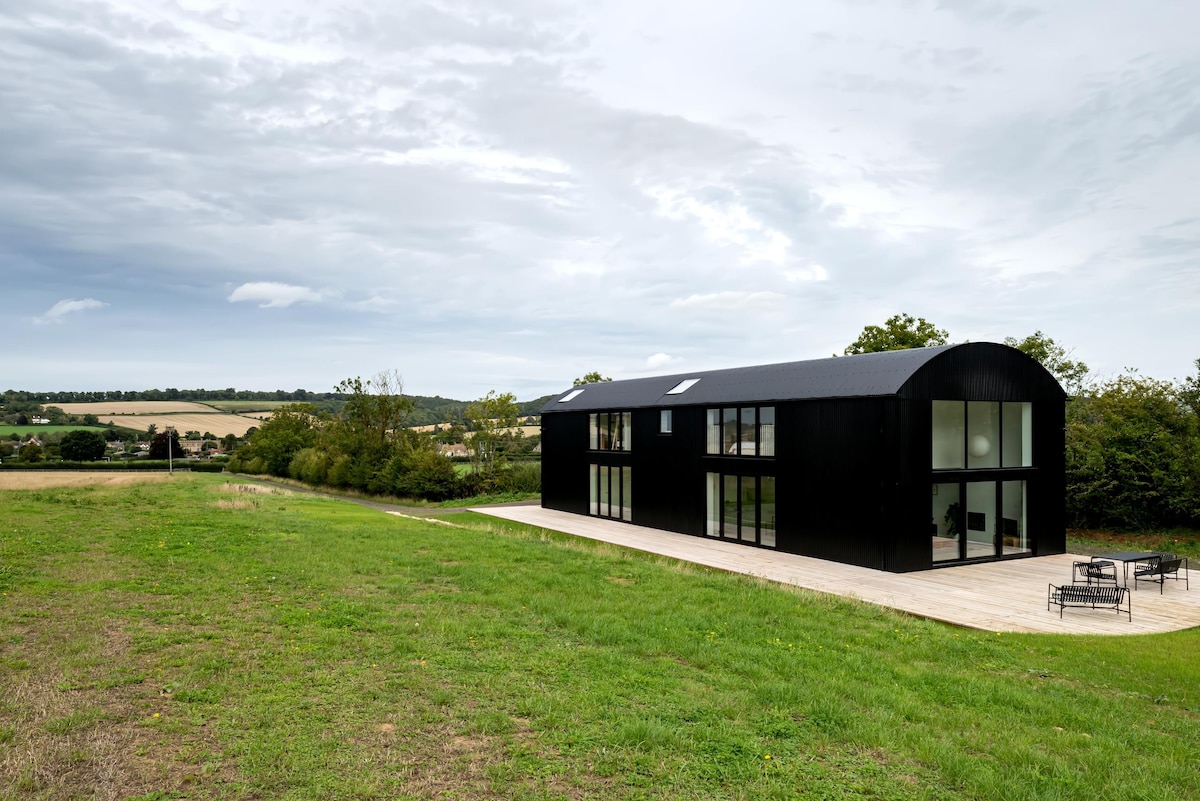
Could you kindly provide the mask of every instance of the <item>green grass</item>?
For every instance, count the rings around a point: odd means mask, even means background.
[[[1133,637],[1005,635],[956,629],[842,599],[789,589],[466,513],[447,516],[456,527],[397,518],[349,503],[303,495],[229,490],[223,476],[184,475],[156,485],[0,492],[0,564],[6,565],[0,607],[0,798],[577,799],[1159,799],[1200,797],[1193,775],[1200,753],[1200,631]]]
[[[77,430],[89,430],[101,432],[107,431],[107,427],[99,426],[75,425],[27,425],[21,426],[0,424],[0,439],[7,439],[14,433],[23,437],[31,434],[38,436],[51,433],[62,433]]]

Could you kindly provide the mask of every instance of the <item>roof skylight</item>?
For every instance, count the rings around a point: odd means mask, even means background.
[[[676,395],[684,393],[701,380],[698,378],[690,378],[682,381],[666,393],[669,395]]]
[[[585,391],[582,389],[575,389],[563,397],[558,400],[559,403],[565,403],[570,401],[582,394]]]

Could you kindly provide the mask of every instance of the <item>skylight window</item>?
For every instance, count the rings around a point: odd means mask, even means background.
[[[669,395],[677,395],[683,393],[699,382],[700,378],[690,378],[682,381],[666,393]]]
[[[569,393],[565,396],[559,399],[558,403],[565,403],[571,401],[580,395],[585,391],[582,389],[575,389]]]

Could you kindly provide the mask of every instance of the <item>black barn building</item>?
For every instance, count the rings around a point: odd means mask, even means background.
[[[1064,393],[1054,377],[1035,360],[1009,346],[985,342],[592,384],[561,393],[542,408],[543,507],[903,573],[951,564],[1065,552],[1064,489]]]

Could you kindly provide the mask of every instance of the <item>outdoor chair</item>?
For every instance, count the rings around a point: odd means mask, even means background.
[[[1163,559],[1147,560],[1144,566],[1136,566],[1134,577],[1136,590],[1138,581],[1148,581],[1160,583],[1160,594],[1164,592],[1165,580],[1169,578],[1178,581],[1182,571],[1182,577],[1185,582],[1185,590],[1189,589],[1188,582],[1188,570],[1186,558]]]
[[[1073,563],[1073,582],[1099,585],[1108,584],[1117,587],[1117,579],[1115,563],[1108,560],[1094,560],[1089,562],[1077,561]]]

